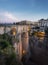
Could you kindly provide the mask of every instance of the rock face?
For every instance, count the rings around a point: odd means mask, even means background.
[[[28,26],[26,25],[18,25],[16,26],[17,32],[17,33],[15,37],[15,43],[13,39],[13,45],[15,49],[20,58],[21,59],[24,54],[28,54],[27,55],[29,54],[29,39],[28,30],[27,32]],[[17,43],[16,39],[16,37],[18,41],[19,40]],[[16,50],[16,49],[17,49],[18,50]],[[30,56],[28,56],[28,57],[29,57]]]
[[[0,27],[0,34],[4,34],[4,27]]]
[[[21,39],[22,37],[22,51],[23,55],[26,54],[26,57],[29,58],[29,37],[28,32],[23,32]]]
[[[32,62],[36,63],[38,65],[48,65],[48,60],[47,62],[48,58],[48,48],[46,47],[47,39],[45,38],[42,40],[38,39],[38,37],[32,36],[31,35],[29,42],[30,46],[31,58]]]

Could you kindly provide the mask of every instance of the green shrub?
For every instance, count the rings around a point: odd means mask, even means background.
[[[0,39],[0,45],[1,49],[3,49],[9,46],[10,45],[8,41],[2,39],[1,41]]]

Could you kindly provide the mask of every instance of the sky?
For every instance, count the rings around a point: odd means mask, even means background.
[[[23,20],[36,21],[42,18],[47,19],[48,17],[48,0],[0,0],[0,23],[4,22],[2,23],[6,22],[4,23],[9,22],[9,23],[12,22],[17,22]]]

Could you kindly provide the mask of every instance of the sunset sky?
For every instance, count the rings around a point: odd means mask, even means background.
[[[27,20],[36,21],[42,18],[46,18],[44,19],[48,18],[48,0],[0,0],[0,22],[16,22],[22,20]]]

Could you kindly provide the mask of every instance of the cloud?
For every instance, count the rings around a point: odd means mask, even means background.
[[[8,23],[17,22],[18,20],[14,14],[7,12],[0,12],[0,23]]]

